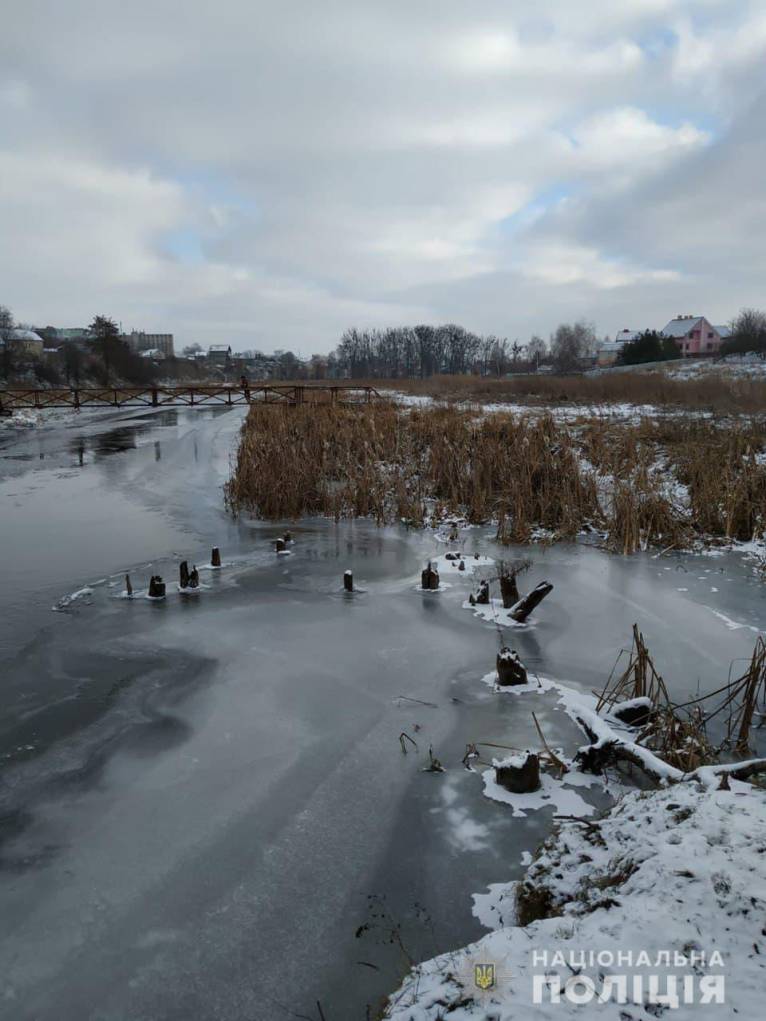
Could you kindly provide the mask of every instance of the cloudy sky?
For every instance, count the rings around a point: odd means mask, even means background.
[[[624,327],[662,326],[676,312],[695,312],[724,323],[744,304],[766,305],[766,8],[764,0],[324,0],[66,0],[5,0],[0,35],[0,299],[23,321],[74,327],[102,312],[146,331],[173,331],[180,342],[230,342],[235,349],[289,347],[302,354],[331,349],[345,327],[450,321],[524,341],[564,320],[587,317],[603,335]]]

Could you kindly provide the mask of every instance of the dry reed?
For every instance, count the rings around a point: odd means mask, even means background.
[[[557,538],[571,538],[588,525],[605,531],[612,549],[627,554],[651,545],[683,547],[698,535],[726,539],[750,539],[764,530],[766,511],[766,461],[761,453],[765,434],[759,425],[715,423],[706,419],[689,422],[644,421],[635,425],[592,419],[576,427],[558,422],[550,415],[484,414],[453,406],[435,406],[403,411],[385,400],[362,408],[334,407],[252,407],[244,425],[235,467],[226,489],[226,501],[235,514],[244,511],[269,519],[287,519],[325,514],[334,518],[368,516],[380,524],[400,520],[419,525],[430,518],[460,514],[475,522],[495,521],[500,542],[527,542],[534,529],[545,529]]]

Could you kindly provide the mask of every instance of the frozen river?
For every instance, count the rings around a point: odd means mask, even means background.
[[[445,551],[433,534],[311,520],[291,526],[296,540],[289,557],[275,557],[271,543],[279,527],[226,517],[221,494],[242,417],[237,410],[102,414],[0,437],[1,610],[0,615],[0,1018],[10,1021],[251,1021],[318,1016],[318,1000],[328,1021],[373,1017],[408,965],[483,935],[470,894],[521,875],[521,853],[533,850],[550,826],[552,807],[519,818],[482,796],[481,777],[459,765],[469,740],[519,746],[536,743],[528,711],[481,683],[498,649],[496,629],[461,608],[471,580],[457,576],[437,595],[416,592],[418,573],[430,555]],[[750,567],[733,556],[619,559],[580,545],[531,550],[534,566],[521,588],[547,578],[556,586],[531,627],[514,632],[513,643],[532,670],[589,689],[601,686],[637,620],[659,667],[677,695],[709,690],[725,682],[731,661],[749,654],[766,617],[766,598]],[[176,593],[179,560],[207,564],[212,544],[222,547],[224,569],[201,574],[205,588],[194,598]],[[169,583],[165,603],[119,598],[128,569],[137,591],[157,572]],[[541,719],[547,736],[571,749],[582,740],[563,714],[548,707]],[[496,556],[489,529],[472,529],[463,548]],[[422,773],[430,743],[448,772]],[[349,567],[361,592],[344,597],[340,581]],[[403,756],[397,737],[405,729],[419,744]]]

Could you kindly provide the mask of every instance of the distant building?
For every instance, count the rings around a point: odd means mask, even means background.
[[[596,364],[601,367],[612,365],[616,363],[623,348],[629,342],[634,340],[640,335],[640,331],[632,331],[626,328],[618,332],[613,341],[604,341],[599,347],[597,351]]]
[[[159,348],[151,348],[138,352],[140,357],[157,361],[164,360],[167,356],[163,350]]]
[[[7,350],[19,357],[34,360],[42,358],[44,349],[44,341],[35,331],[18,328],[7,332],[5,344]]]
[[[54,332],[56,339],[62,342],[75,341],[82,341],[91,339],[92,335],[90,329],[86,327],[76,327],[74,328],[54,328]]]
[[[230,345],[219,344],[209,346],[207,357],[208,362],[220,367],[226,367],[230,364],[232,355],[232,350]]]
[[[271,356],[265,355],[259,352],[243,352],[242,356],[238,356],[238,360],[241,364],[241,368],[252,379],[269,379],[278,375],[278,361]]]
[[[728,328],[723,326],[714,326],[703,316],[685,314],[678,316],[665,325],[661,333],[667,337],[672,337],[677,342],[683,357],[713,355],[719,351],[722,341],[730,334]]]
[[[168,358],[174,357],[174,334],[145,333],[147,332],[134,330],[129,334],[124,334],[121,339],[126,342],[132,351],[139,354],[149,351],[160,351],[163,357]]]

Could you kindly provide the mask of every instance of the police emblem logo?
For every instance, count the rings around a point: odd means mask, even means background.
[[[487,990],[495,986],[495,964],[476,964],[474,967],[474,981],[476,986],[482,990]]]

